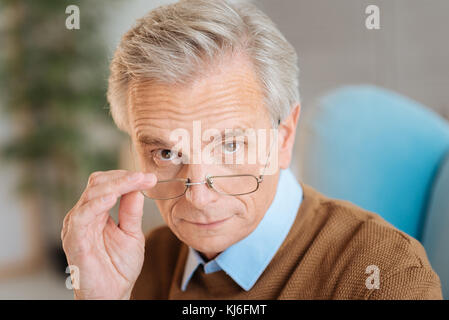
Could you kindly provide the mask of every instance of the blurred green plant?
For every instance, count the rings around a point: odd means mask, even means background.
[[[14,131],[13,138],[0,148],[3,159],[20,165],[23,173],[18,188],[21,193],[38,199],[40,203],[51,203],[62,216],[75,204],[91,172],[116,168],[118,164],[118,147],[121,136],[113,125],[106,102],[107,67],[108,63],[107,48],[101,32],[102,11],[107,1],[55,1],[3,0],[0,4],[0,30],[1,34],[0,51],[0,91],[5,113],[10,117]],[[65,25],[66,16],[65,9],[70,4],[78,5],[81,12],[81,28],[77,30],[68,30]]]

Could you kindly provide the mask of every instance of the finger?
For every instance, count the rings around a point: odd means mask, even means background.
[[[101,184],[93,186],[87,189],[86,190],[82,198],[84,203],[89,201],[95,198],[111,194],[115,194],[117,197],[127,193],[153,187],[156,183],[156,176],[150,173],[134,172],[136,173],[127,174],[124,176],[110,180]]]
[[[81,196],[77,203],[75,205],[72,210],[75,210],[86,202],[85,194],[89,188],[90,187],[106,182],[110,180],[118,178],[130,173],[130,171],[126,170],[110,170],[108,171],[98,171],[91,173],[89,177],[87,186],[88,186]]]
[[[136,191],[123,195],[121,198],[119,208],[119,214],[118,216],[120,229],[127,234],[133,236],[138,237],[142,235],[142,220],[144,200],[144,196],[140,192]]]
[[[85,227],[91,223],[99,216],[103,213],[108,211],[114,206],[117,201],[117,197],[113,194],[111,194],[106,196],[93,199],[87,202],[72,212],[69,218],[69,222],[68,222],[70,229],[77,229]]]
[[[109,180],[124,176],[125,175],[131,172],[127,170],[110,170],[108,171],[101,171],[93,172],[89,177],[88,181],[88,185],[91,186],[97,185],[108,181]]]

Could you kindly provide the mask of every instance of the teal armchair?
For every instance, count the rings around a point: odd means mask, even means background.
[[[449,186],[449,124],[440,116],[420,104],[405,97],[387,90],[367,85],[342,87],[321,98],[315,106],[303,108],[299,123],[297,145],[299,158],[296,163],[300,179],[329,197],[348,200],[366,209],[377,213],[396,227],[422,242],[425,248],[432,266],[440,277],[445,298],[449,298],[449,235]]]

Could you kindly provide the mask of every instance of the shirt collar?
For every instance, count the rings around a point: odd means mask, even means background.
[[[190,247],[184,270],[181,286],[181,290],[185,291],[188,284],[196,269],[199,265],[203,265],[206,274],[222,270],[226,272],[236,283],[246,291],[250,290],[266,268],[280,247],[287,235],[294,221],[303,197],[303,191],[290,169],[281,170],[275,197],[263,218],[255,230],[245,238],[234,244],[221,253],[214,259],[206,263],[197,251]]]

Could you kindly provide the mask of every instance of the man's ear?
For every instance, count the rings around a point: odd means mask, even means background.
[[[279,132],[278,138],[279,146],[278,150],[279,154],[279,167],[282,169],[286,169],[289,167],[291,160],[293,147],[295,139],[297,125],[300,113],[301,107],[298,103],[292,110],[288,117],[284,121],[280,123],[278,134]]]

